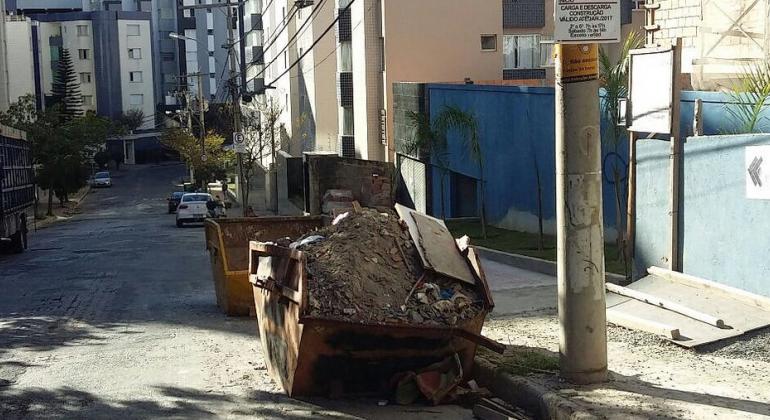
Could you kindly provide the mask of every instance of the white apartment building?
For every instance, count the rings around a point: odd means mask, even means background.
[[[110,118],[117,118],[121,113],[134,109],[142,111],[145,116],[145,124],[140,128],[145,129],[153,128],[155,111],[150,14],[141,12],[94,11],[96,12],[83,12],[54,13],[35,16],[38,21],[35,31],[37,38],[37,59],[40,63],[38,77],[43,98],[51,95],[54,77],[62,49],[68,49],[75,71],[78,75],[84,110],[91,110]]]
[[[5,24],[5,18],[0,19],[0,97],[0,111],[4,111],[7,110],[10,103],[9,96],[9,90],[8,63],[6,51],[7,50]],[[5,16],[5,6],[4,1],[0,1],[0,16]]]
[[[405,0],[317,0],[312,6],[297,10],[293,1],[273,0],[263,12],[265,56],[265,83],[275,88],[266,90],[266,99],[281,104],[284,110],[281,121],[285,126],[284,148],[294,156],[306,151],[333,151],[341,155],[373,160],[391,160],[395,151],[390,141],[393,124],[389,111],[392,107],[392,83],[399,81],[431,82],[436,81],[462,81],[467,77],[477,80],[500,80],[503,75],[503,47],[497,45],[503,33],[502,1],[478,2],[470,0],[423,0],[418,2]],[[466,19],[469,8],[474,10],[474,20]],[[492,45],[483,45],[491,38]]]
[[[8,63],[12,63],[13,71],[8,71],[8,95],[11,103],[16,102],[21,97],[30,94],[35,94],[35,87],[32,33],[32,22],[29,18],[22,16],[5,16],[5,22],[6,42],[7,50],[6,52]]]

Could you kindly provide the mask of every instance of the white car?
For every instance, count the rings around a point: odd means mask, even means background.
[[[202,193],[188,193],[183,195],[177,208],[176,217],[176,223],[177,227],[182,227],[186,223],[198,223],[203,222],[208,215],[207,203],[213,200],[213,198],[210,194]]]
[[[102,172],[97,172],[91,180],[91,185],[94,187],[111,187],[112,185],[111,180],[110,173],[106,171]]]

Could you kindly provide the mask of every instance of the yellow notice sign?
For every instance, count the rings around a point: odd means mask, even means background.
[[[557,44],[557,48],[554,49],[556,55],[555,59],[561,61],[561,79],[563,83],[573,83],[594,80],[598,79],[598,44]]]

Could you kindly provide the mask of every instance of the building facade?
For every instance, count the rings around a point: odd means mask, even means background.
[[[8,57],[6,53],[7,49],[5,22],[5,17],[4,3],[0,0],[0,112],[7,110],[10,104],[9,89]]]
[[[141,110],[146,118],[142,129],[153,128],[155,111],[150,14],[141,12],[96,11],[89,12],[51,13],[33,16],[37,23],[37,49],[35,53],[39,62],[39,73],[35,75],[40,82],[44,107],[46,97],[50,96],[60,54],[63,49],[68,49],[79,78],[84,110],[94,110],[97,114],[114,119],[129,110]]]
[[[7,50],[6,52],[8,63],[12,63],[13,71],[9,71],[7,79],[8,83],[8,92],[10,103],[16,102],[21,97],[30,94],[34,95],[36,92],[35,85],[36,81],[35,79],[33,47],[33,22],[28,17],[16,15],[7,15],[5,19],[6,42]]]

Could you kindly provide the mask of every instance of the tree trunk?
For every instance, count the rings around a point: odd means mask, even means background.
[[[47,216],[54,216],[53,209],[53,190],[49,186],[48,193]]]

